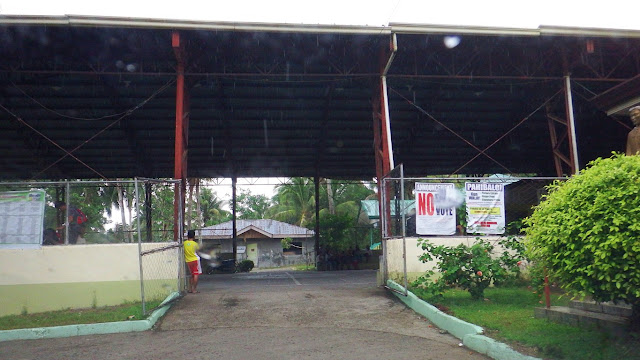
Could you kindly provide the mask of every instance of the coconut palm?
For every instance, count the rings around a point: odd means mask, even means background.
[[[275,205],[269,209],[269,217],[281,221],[304,227],[312,226],[315,213],[315,187],[313,181],[309,178],[290,178],[285,184],[276,186],[276,194],[274,198]]]

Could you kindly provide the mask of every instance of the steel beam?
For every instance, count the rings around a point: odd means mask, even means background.
[[[177,226],[180,220],[184,218],[184,209],[186,189],[187,169],[187,159],[189,116],[189,106],[188,95],[185,85],[185,49],[179,32],[172,32],[172,45],[177,62],[176,71],[176,105],[175,128],[175,145],[174,168],[174,179],[182,179],[181,183],[176,185],[174,193],[174,241],[180,239],[179,229],[183,226]]]
[[[394,167],[392,145],[390,121],[386,80],[386,76],[390,68],[397,51],[397,40],[395,34],[392,34],[389,44],[380,48],[379,64],[380,74],[372,102],[373,108],[374,151],[378,192],[379,209],[380,219],[385,215],[390,222],[390,213],[382,215],[385,208],[382,203],[384,198],[382,195],[383,188],[382,184],[383,178]],[[383,236],[387,236],[391,234],[383,234]]]
[[[317,261],[319,257],[320,252],[319,251],[320,247],[319,243],[320,223],[320,188],[320,179],[318,173],[319,168],[316,168],[316,174],[314,177],[314,182],[315,204],[315,223],[314,228],[315,232],[314,241],[314,265],[318,271],[318,265]],[[325,247],[324,252],[326,253],[327,249]]]
[[[565,108],[567,121],[568,133],[568,138],[570,145],[570,157],[572,164],[571,163],[572,170],[572,174],[576,174],[579,170],[579,163],[577,141],[575,125],[575,120],[574,116],[571,83],[570,75],[566,75],[564,79]]]
[[[558,121],[563,120],[553,113],[553,106],[550,102],[546,107],[546,114],[548,125],[553,158],[555,170],[558,177],[574,174],[575,170],[572,154],[572,146],[570,141],[566,141],[570,138],[569,129],[569,121]]]

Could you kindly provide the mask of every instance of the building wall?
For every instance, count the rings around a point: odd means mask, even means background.
[[[248,246],[252,244],[257,244],[258,260],[256,264],[254,264],[256,268],[275,267],[300,264],[306,264],[308,258],[310,262],[314,262],[315,238],[293,238],[292,241],[297,242],[301,242],[303,247],[301,255],[284,255],[281,242],[281,239],[266,238],[249,238],[237,240],[237,246]],[[221,253],[229,253],[233,252],[232,239],[205,239],[203,242],[203,248],[210,247],[215,247]],[[247,254],[239,254],[237,256],[238,260],[243,260],[247,258]]]
[[[313,256],[315,243],[314,239],[302,238],[293,238],[293,242],[301,242],[303,247],[301,255],[284,255],[280,239],[262,239],[258,241],[258,262],[257,267],[274,267],[290,265],[303,264],[307,264],[307,257],[309,257],[311,262],[315,261]]]
[[[121,304],[127,301],[141,301],[140,270],[138,244],[89,244],[68,246],[47,246],[36,249],[0,249],[0,316],[13,314],[28,313],[75,308],[86,308]],[[143,259],[146,294],[158,294],[155,289],[177,289],[177,277],[179,269],[178,248],[171,251],[154,253]],[[145,249],[169,245],[164,243],[144,244]],[[148,261],[153,261],[154,266],[144,265]]]
[[[418,237],[408,237],[405,239],[406,245],[406,252],[407,274],[408,281],[411,282],[421,276],[427,271],[434,268],[436,264],[436,260],[426,263],[420,262],[419,257],[425,252],[418,245]],[[403,284],[404,272],[403,243],[402,239],[391,239],[386,241],[386,257],[388,273],[388,277],[400,283]],[[476,240],[476,236],[459,236],[437,237],[428,236],[429,241],[436,245],[456,246],[460,244],[464,244],[471,247]],[[498,236],[484,236],[483,239],[493,242],[495,247],[494,252],[501,253],[502,249],[496,242],[501,238]]]

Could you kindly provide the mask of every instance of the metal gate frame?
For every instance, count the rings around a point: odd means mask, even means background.
[[[142,311],[145,316],[148,312],[147,305],[144,282],[145,282],[143,260],[143,256],[147,256],[151,254],[168,251],[183,247],[184,223],[183,219],[184,209],[184,203],[176,204],[181,209],[178,212],[178,222],[173,226],[178,228],[178,238],[176,243],[159,248],[143,251],[142,246],[142,240],[140,219],[141,215],[138,184],[142,182],[146,184],[175,184],[174,188],[179,192],[175,198],[182,199],[182,179],[172,180],[161,180],[146,178],[134,178],[135,187],[136,207],[137,230],[139,257],[140,288],[141,297]],[[185,270],[184,252],[177,251],[178,272],[176,275],[177,285],[176,287],[181,295],[185,294],[187,287]]]
[[[394,168],[382,178],[380,200],[380,216],[383,256],[383,277],[385,286],[388,290],[399,293],[408,297],[408,284],[406,254],[406,221],[404,208],[400,211],[400,204],[404,205],[405,201],[404,190],[404,168],[402,163]],[[387,254],[388,248],[387,241],[391,239],[398,239],[402,239],[403,279],[404,291],[399,291],[389,287],[386,284],[389,279]],[[401,213],[401,233],[393,237],[391,226],[391,200],[395,200],[396,216]],[[393,186],[396,181],[400,181],[399,198],[397,191],[392,194],[391,190],[399,190]],[[393,173],[398,173],[400,177],[393,177]]]

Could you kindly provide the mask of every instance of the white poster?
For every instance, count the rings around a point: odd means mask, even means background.
[[[18,245],[31,244],[42,244],[45,201],[45,192],[42,190],[32,190],[28,191],[22,191],[0,192],[0,245],[9,244]]]
[[[455,186],[451,183],[415,183],[416,207],[416,233],[422,235],[453,235],[456,231],[456,211],[455,207],[445,207],[447,205],[452,206],[446,201],[447,193],[455,190]],[[443,203],[445,206],[438,206]]]
[[[465,183],[466,197],[467,229],[467,233],[498,234],[503,234],[505,229],[504,183],[471,182]]]

